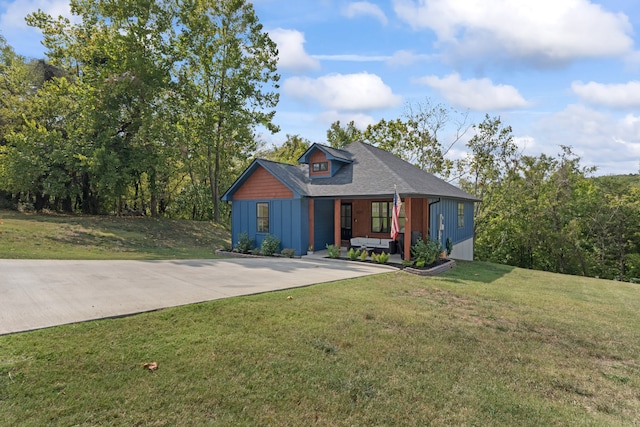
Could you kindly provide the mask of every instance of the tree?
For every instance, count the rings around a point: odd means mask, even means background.
[[[467,123],[467,114],[457,115],[455,111],[440,104],[434,105],[427,99],[422,102],[406,105],[403,117],[393,120],[382,119],[378,123],[368,126],[362,137],[364,141],[394,154],[426,171],[440,176],[445,179],[450,178],[454,165],[453,161],[447,157],[450,151],[462,138],[470,127]],[[443,138],[442,134],[446,131],[450,132],[449,138]]]
[[[439,175],[444,178],[448,178],[453,168],[453,162],[446,157],[450,151],[462,138],[471,126],[467,124],[467,113],[459,114],[454,110],[441,104],[433,105],[428,97],[425,101],[406,105],[404,115],[407,125],[410,131],[408,140],[404,144],[412,163],[424,170]],[[440,135],[449,127],[451,123],[455,124],[452,136],[444,143]],[[454,114],[458,117],[452,118]]]
[[[381,119],[378,123],[368,126],[363,135],[363,139],[368,143],[391,153],[407,161],[411,162],[412,158],[411,150],[408,143],[411,139],[411,131],[407,123],[400,119],[390,120]]]
[[[167,161],[167,129],[158,112],[162,110],[172,84],[170,70],[172,64],[167,47],[173,32],[173,20],[165,1],[133,0],[121,2],[72,0],[71,11],[82,19],[76,25],[64,18],[55,19],[39,11],[28,16],[28,23],[39,28],[44,32],[44,44],[52,61],[75,72],[84,119],[74,135],[80,140],[79,145],[86,147],[86,164],[84,196],[96,191],[107,206],[112,205],[118,212],[122,211],[129,188],[139,188],[143,179],[149,184],[149,205],[152,215],[157,215],[158,183],[159,170],[172,162]],[[96,213],[95,204],[84,200],[82,211]]]
[[[481,200],[481,203],[476,203],[474,213],[474,235],[476,236],[481,233],[483,228],[491,219],[500,205],[500,197],[508,194],[510,178],[517,167],[519,155],[517,147],[513,140],[511,126],[503,126],[499,117],[490,118],[487,113],[484,121],[478,125],[473,125],[476,132],[466,145],[470,152],[465,159],[458,161],[457,168],[461,177],[459,181],[462,188]]]
[[[343,128],[339,120],[332,123],[329,130],[327,130],[327,142],[334,148],[341,148],[354,142],[362,140],[363,134],[355,125],[355,121],[351,121]]]
[[[286,134],[287,140],[280,146],[273,145],[271,149],[265,150],[257,153],[256,156],[278,162],[296,165],[299,159],[307,150],[311,145],[310,141],[297,135],[292,135]]]
[[[177,26],[181,29],[176,50],[175,75],[180,87],[180,92],[191,108],[188,120],[194,131],[194,143],[191,148],[205,159],[213,210],[213,219],[219,223],[221,217],[219,205],[221,177],[233,177],[234,163],[238,160],[243,161],[255,148],[254,127],[261,124],[274,133],[279,130],[272,122],[279,96],[272,89],[276,89],[279,76],[276,72],[277,56],[276,45],[263,30],[250,4],[243,0],[192,0],[180,4],[176,12]]]

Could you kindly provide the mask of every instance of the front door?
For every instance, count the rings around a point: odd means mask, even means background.
[[[352,237],[352,203],[341,203],[341,240],[350,240]]]

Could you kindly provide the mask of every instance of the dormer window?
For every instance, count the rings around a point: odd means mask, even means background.
[[[328,171],[328,162],[326,161],[324,162],[318,162],[312,163],[312,170],[313,172],[317,172]]]

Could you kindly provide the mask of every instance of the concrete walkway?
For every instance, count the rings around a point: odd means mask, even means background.
[[[205,260],[145,261],[69,261],[47,260],[0,260],[0,335],[101,318],[120,316],[187,304],[229,297],[259,293],[393,271],[392,267],[304,257],[301,259],[275,258],[240,258]]]

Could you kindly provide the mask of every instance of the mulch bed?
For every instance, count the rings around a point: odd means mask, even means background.
[[[346,257],[332,258],[352,262],[356,262],[374,264],[391,266],[405,271],[412,274],[427,276],[433,276],[453,268],[456,264],[453,259],[439,259],[427,266],[421,267],[412,266],[410,267],[406,267],[399,263],[389,262],[381,264],[369,259],[363,261],[358,259],[356,261]],[[330,257],[324,257],[330,259]]]
[[[454,260],[450,259],[439,259],[435,262],[427,266],[421,267],[412,266],[410,267],[406,267],[399,263],[389,262],[381,264],[369,259],[363,261],[358,259],[356,261],[346,257],[333,258],[323,257],[329,259],[336,259],[351,262],[355,262],[391,266],[409,273],[424,276],[433,276],[453,268],[456,264]],[[215,253],[219,255],[235,257],[243,257],[252,258],[263,257],[262,255],[244,254],[227,250],[216,250]],[[284,257],[277,253],[276,257]],[[298,255],[294,258],[300,258]]]

